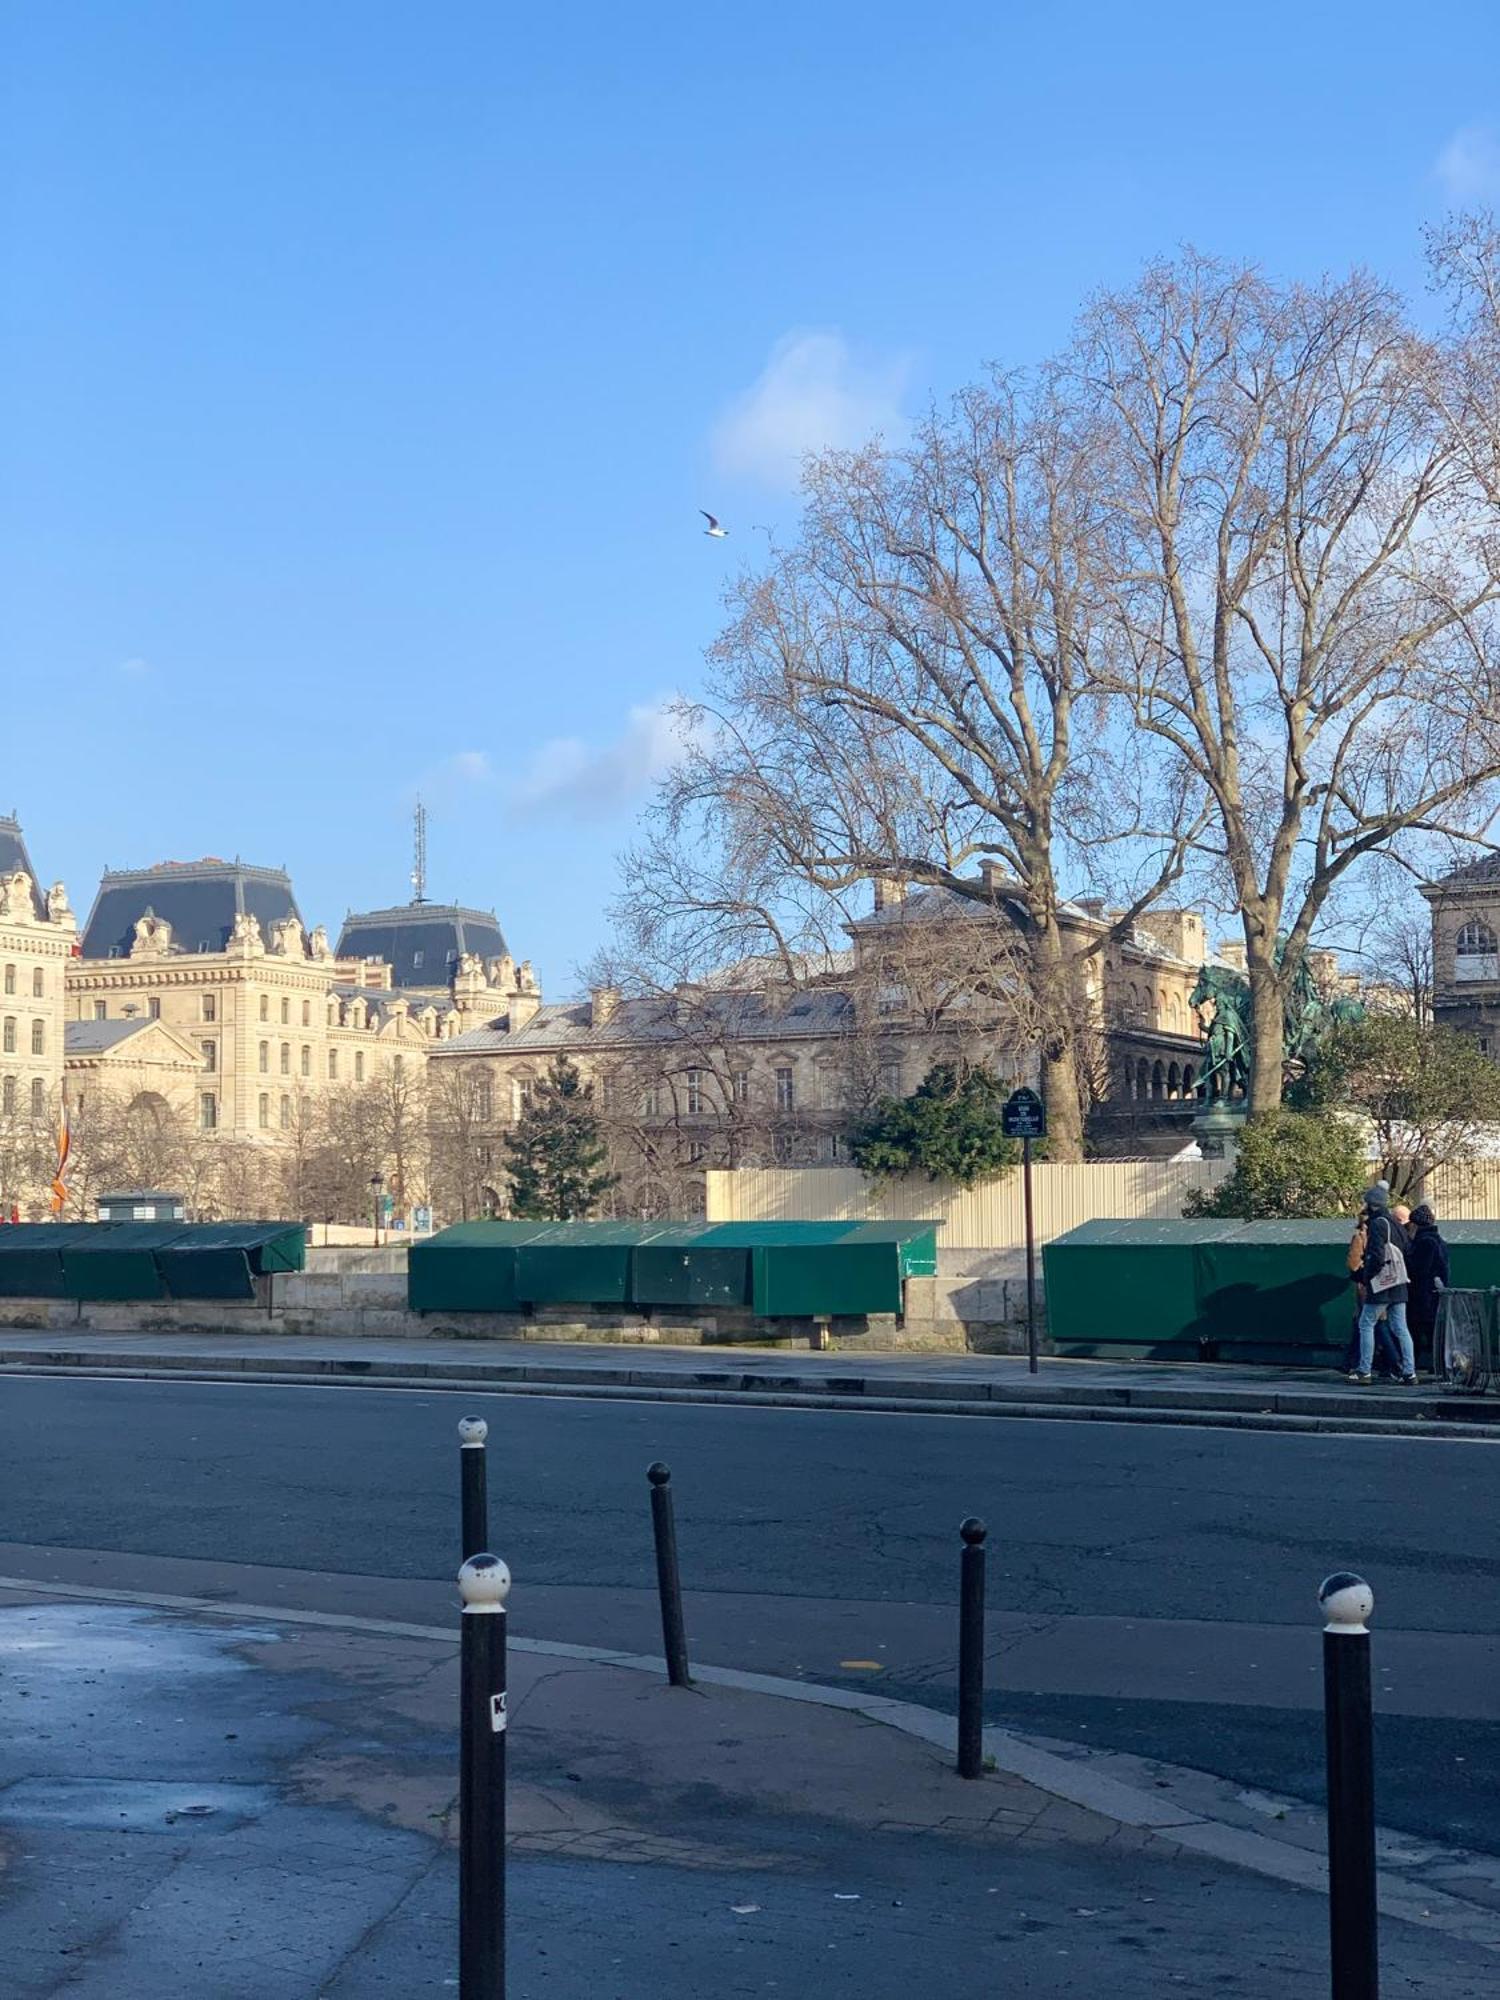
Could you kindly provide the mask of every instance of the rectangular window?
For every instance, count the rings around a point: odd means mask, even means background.
[[[780,1066],[775,1069],[776,1100],[777,1110],[784,1112],[792,1110],[795,1106],[795,1081],[793,1068],[787,1066]]]
[[[288,998],[282,997],[280,1005],[280,1020],[283,1025],[290,1023],[290,1002]]]
[[[398,1053],[393,1059],[393,1072],[398,1078],[402,1075],[404,1068],[404,1057]]]
[[[692,1142],[688,1149],[688,1164],[697,1165],[703,1162],[707,1154],[707,1146],[702,1142]]]
[[[282,1095],[280,1102],[280,1125],[283,1130],[289,1129],[292,1122],[292,1109],[291,1100],[288,1095]]]
[[[261,1074],[269,1073],[270,1064],[269,1059],[269,1042],[261,1041],[258,1048],[258,1068]]]
[[[103,1020],[107,1018],[107,1002],[103,1000],[96,1000],[93,1004],[93,1019],[98,1020]]]
[[[262,993],[259,998],[259,1019],[263,1022],[269,1022],[269,994]]]
[[[696,1116],[702,1114],[704,1107],[704,1096],[702,1084],[702,1072],[696,1068],[687,1070],[685,1084],[685,1108],[688,1115]]]
[[[32,993],[34,998],[41,998],[45,996],[45,981],[44,968],[36,965],[33,969],[32,982]]]
[[[902,1069],[899,1059],[886,1059],[879,1064],[879,1087],[882,1095],[898,1099],[902,1093]]]
[[[412,964],[414,969],[421,969],[424,963],[424,952],[419,949],[413,952]]]
[[[302,1076],[311,1077],[311,1066],[312,1052],[309,1045],[303,1045],[301,1051],[300,1067]]]
[[[201,997],[201,1019],[206,1022],[212,1022],[216,1020],[217,1014],[217,996],[211,992],[206,992]]]
[[[493,1099],[492,1084],[489,1078],[480,1078],[476,1086],[475,1097],[475,1111],[478,1119],[487,1122],[493,1117]]]
[[[42,1056],[45,1052],[45,1028],[43,1020],[37,1019],[32,1022],[31,1033],[31,1053],[35,1056]]]
[[[655,1082],[646,1087],[642,1095],[642,1116],[649,1118],[654,1118],[660,1115],[660,1094],[659,1087]]]
[[[217,1051],[215,1042],[211,1040],[205,1040],[199,1044],[203,1057],[203,1066],[205,1070],[212,1072],[217,1069]]]
[[[741,1068],[732,1072],[732,1089],[733,1101],[739,1105],[748,1104],[750,1096],[750,1070]]]
[[[311,1025],[311,1004],[309,1000],[303,999],[301,1013],[301,1022],[304,1027]]]
[[[843,1137],[836,1133],[829,1136],[829,1157],[832,1164],[841,1164],[844,1158],[845,1147]]]
[[[365,1059],[363,1051],[356,1051],[354,1060],[355,1064],[355,1082],[363,1082],[365,1075]]]
[[[533,1086],[531,1079],[513,1078],[513,1115],[517,1117],[523,1116],[532,1104]]]
[[[289,1075],[291,1071],[291,1049],[289,1044],[283,1043],[280,1047],[279,1067],[281,1075]]]
[[[4,969],[4,992],[7,996],[16,994],[16,966],[12,963],[8,963]]]
[[[328,1078],[330,1082],[337,1080],[338,1072],[338,1053],[336,1049],[329,1049],[328,1054]]]
[[[6,1017],[0,1030],[0,1049],[5,1053],[15,1053],[17,1048],[17,1031],[15,1017]]]
[[[147,1001],[148,1019],[161,1019],[161,1002],[159,997],[151,996]]]
[[[779,1132],[774,1135],[773,1144],[773,1153],[775,1161],[779,1164],[790,1164],[792,1157],[792,1135],[785,1132]]]
[[[30,1099],[31,1103],[31,1115],[34,1121],[42,1119],[45,1113],[45,1083],[41,1077],[32,1078]]]
[[[203,1093],[200,1097],[200,1128],[206,1130],[216,1129],[218,1121],[218,1098],[212,1093]]]
[[[258,1122],[260,1129],[269,1129],[270,1123],[270,1101],[268,1093],[260,1093],[258,1101]]]

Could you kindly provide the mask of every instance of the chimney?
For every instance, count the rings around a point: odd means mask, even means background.
[[[612,985],[594,987],[591,991],[591,1025],[597,1028],[608,1025],[616,1015],[621,997],[619,989]]]
[[[876,877],[873,882],[874,909],[877,913],[903,903],[907,893],[905,884],[892,878]]]
[[[541,1002],[540,993],[522,990],[512,995],[509,1000],[507,1022],[509,1032],[514,1033],[525,1026],[538,1012]]]
[[[986,890],[993,895],[1002,891],[1011,884],[1002,863],[990,856],[982,860],[979,865],[980,880]]]

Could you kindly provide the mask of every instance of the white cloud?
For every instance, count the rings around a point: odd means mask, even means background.
[[[144,657],[132,656],[119,663],[119,671],[122,676],[132,679],[138,679],[146,677],[153,671],[150,664]]]
[[[471,783],[484,784],[492,782],[495,776],[488,752],[480,750],[467,750],[454,753],[443,768],[446,773],[459,780]]]
[[[670,701],[631,707],[621,732],[611,741],[598,746],[576,736],[554,737],[542,743],[508,791],[511,808],[521,816],[564,816],[594,819],[607,818],[634,805],[650,787],[681,762],[690,744]]]
[[[1434,170],[1450,202],[1459,207],[1500,200],[1500,137],[1492,126],[1472,125],[1456,130],[1439,155]]]
[[[824,449],[857,448],[878,432],[891,439],[906,429],[901,405],[911,365],[905,357],[859,358],[838,330],[790,332],[776,343],[758,380],[726,409],[715,427],[712,440],[715,463],[725,473],[747,475],[779,488],[795,487],[804,455]]]

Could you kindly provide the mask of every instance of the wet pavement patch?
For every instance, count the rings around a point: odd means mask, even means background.
[[[241,1826],[269,1811],[278,1800],[274,1788],[265,1785],[212,1783],[200,1785],[71,1777],[25,1779],[0,1791],[0,1827],[19,1828],[50,1826],[82,1831],[175,1832],[194,1826],[223,1831]]]

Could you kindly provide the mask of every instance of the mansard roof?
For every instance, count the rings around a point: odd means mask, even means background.
[[[140,870],[105,871],[83,935],[81,957],[96,960],[129,956],[136,923],[149,912],[171,924],[173,953],[223,952],[228,945],[237,914],[256,917],[265,933],[288,917],[302,923],[290,880],[285,871],[207,857],[193,862],[168,861]]]
[[[507,955],[507,946],[495,912],[424,902],[346,916],[336,949],[338,960],[371,959],[391,964],[395,988],[432,988],[448,984],[460,958],[467,952],[487,962]]]

